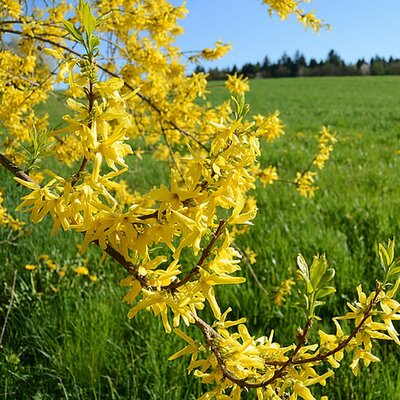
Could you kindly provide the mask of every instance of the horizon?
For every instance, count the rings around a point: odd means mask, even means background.
[[[213,47],[217,40],[232,44],[232,49],[224,58],[211,62],[200,62],[207,71],[209,67],[230,68],[248,63],[262,62],[266,54],[272,62],[278,60],[284,52],[291,56],[299,49],[307,59],[324,59],[330,50],[335,50],[345,62],[355,64],[359,58],[369,60],[377,56],[387,59],[391,56],[395,58],[400,58],[400,51],[395,39],[400,36],[400,25],[396,19],[400,12],[400,2],[396,0],[386,0],[383,7],[375,2],[366,2],[362,0],[353,0],[349,2],[345,0],[322,0],[312,1],[306,10],[315,10],[316,16],[330,24],[333,30],[321,30],[320,34],[304,29],[293,17],[282,22],[276,15],[269,17],[267,7],[261,5],[261,1],[221,0],[216,1],[206,0],[187,0],[186,4],[189,14],[180,24],[185,30],[184,34],[177,39],[177,44],[183,51],[198,50],[208,47]],[[171,0],[174,5],[181,5],[183,0]],[[196,65],[188,62],[188,70],[194,69]]]

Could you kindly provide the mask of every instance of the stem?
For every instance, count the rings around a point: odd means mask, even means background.
[[[71,49],[67,46],[41,36],[24,34],[23,32],[10,29],[0,28],[0,32],[8,33],[26,37],[50,44],[58,48],[65,50],[70,53],[80,57],[79,53]],[[173,121],[166,121],[175,129],[185,136],[191,138],[195,142],[202,148],[207,151],[209,151],[208,147],[200,141],[195,137],[196,133],[193,134],[181,128]],[[148,97],[144,95],[141,92],[137,92],[137,96],[147,103],[153,109],[163,118],[165,114],[165,112],[152,102]],[[100,65],[98,65],[98,68],[109,75],[113,77],[120,78],[119,75]],[[129,89],[133,91],[136,89],[128,83],[124,81],[124,85]]]
[[[368,307],[366,311],[364,311],[364,316],[360,322],[353,330],[348,337],[335,348],[326,353],[318,355],[314,357],[305,359],[297,360],[293,360],[292,365],[298,365],[313,362],[319,362],[324,360],[332,355],[333,355],[345,348],[350,342],[354,338],[371,315],[373,309],[377,303],[377,298],[381,290],[381,286],[377,286],[375,290],[375,294]],[[266,365],[283,365],[283,362],[266,362]]]
[[[92,117],[91,115],[93,110],[95,97],[94,89],[94,85],[92,80],[90,77],[89,84],[89,88],[87,92],[88,106],[88,113],[89,119],[88,128],[92,130]],[[71,185],[72,187],[76,184],[79,179],[81,174],[85,169],[86,165],[88,161],[86,157],[84,156],[79,169],[76,174],[75,173],[71,181]],[[93,61],[90,57],[89,61],[91,65],[93,65]]]
[[[10,299],[7,311],[2,329],[0,337],[0,349],[2,343],[6,328],[11,311],[13,304],[15,292],[16,280],[18,270],[15,270],[14,272],[13,281],[11,289]]]
[[[187,276],[181,280],[175,283],[172,283],[160,289],[174,291],[189,282],[192,278],[194,276],[198,273],[206,260],[209,256],[213,247],[218,239],[221,235],[223,231],[224,226],[226,222],[225,220],[220,220],[218,227],[212,238],[205,249],[203,249],[201,256],[195,267],[191,270]]]
[[[29,175],[24,172],[9,159],[7,157],[0,153],[0,164],[2,165],[8,170],[15,176],[27,182],[29,182],[33,183],[39,187],[40,187],[37,183],[37,182],[32,179]]]

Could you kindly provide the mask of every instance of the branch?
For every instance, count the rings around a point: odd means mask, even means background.
[[[215,356],[219,367],[224,377],[242,388],[254,389],[264,387],[270,385],[283,376],[287,367],[293,364],[293,360],[299,351],[307,341],[306,337],[312,324],[312,319],[308,319],[302,333],[298,339],[298,344],[286,362],[283,362],[280,368],[275,371],[274,376],[264,382],[250,382],[246,379],[237,378],[234,374],[227,369],[219,348],[214,342],[221,337],[214,329],[203,320],[196,316],[195,317],[195,325],[201,330],[206,341],[211,351]]]
[[[368,307],[364,312],[364,316],[360,322],[353,330],[348,337],[335,348],[326,353],[320,354],[311,358],[309,358],[298,360],[293,360],[292,365],[298,365],[308,363],[320,362],[335,354],[345,348],[350,342],[357,334],[371,315],[373,309],[376,305],[378,296],[381,291],[381,287],[377,284],[374,297],[371,301]],[[265,365],[282,365],[284,362],[266,362]]]
[[[151,290],[163,290],[174,291],[189,282],[199,271],[210,254],[213,247],[220,236],[221,236],[226,220],[220,220],[216,231],[207,246],[203,250],[199,260],[194,268],[189,273],[186,277],[179,281],[160,288],[149,285],[145,278],[138,273],[137,268],[131,261],[126,260],[124,256],[111,246],[107,245],[105,252],[126,269],[127,272],[135,277],[140,283],[142,287]],[[32,182],[40,188],[40,185],[9,160],[9,159],[0,153],[0,163],[16,176],[28,182]],[[139,219],[144,220],[153,218],[157,218],[158,210],[153,213],[146,215],[140,216]],[[97,240],[92,242],[98,245],[100,244]]]
[[[33,183],[39,187],[40,187],[38,183],[32,179],[29,175],[24,172],[9,159],[7,157],[0,153],[0,164],[2,165],[8,170],[15,176],[27,182],[29,182]]]
[[[22,32],[18,31],[12,29],[0,28],[0,32],[14,34],[26,37],[40,41],[62,49],[76,56],[80,57],[81,55],[76,51],[71,49],[67,46],[56,42],[45,37],[34,35],[29,35]],[[209,150],[206,145],[201,142],[191,133],[179,127],[175,122],[171,121],[166,121],[175,129],[185,136],[191,138],[195,142],[201,147],[207,151]],[[146,96],[139,92],[135,93],[152,108],[162,117],[165,113],[157,106]],[[120,78],[119,75],[100,65],[98,65],[98,68],[109,75],[113,77]],[[129,89],[133,91],[136,89],[124,80],[124,85]]]
[[[177,282],[174,282],[168,285],[160,288],[164,290],[174,291],[189,282],[192,278],[194,276],[198,273],[206,260],[209,256],[213,247],[218,239],[221,235],[223,231],[224,226],[226,222],[225,220],[220,220],[217,229],[212,238],[208,244],[206,248],[203,249],[201,256],[195,267],[191,270],[187,276]]]
[[[353,330],[349,336],[335,348],[328,352],[314,357],[297,360],[294,359],[298,353],[307,341],[307,336],[312,324],[312,318],[308,319],[298,338],[298,343],[286,362],[281,362],[277,361],[271,362],[266,361],[264,365],[277,366],[281,367],[276,370],[271,378],[265,381],[256,383],[250,382],[246,379],[240,379],[227,369],[219,348],[214,342],[222,337],[212,327],[199,317],[195,316],[195,324],[201,331],[211,351],[215,356],[219,367],[224,377],[242,388],[256,388],[265,387],[272,384],[284,375],[287,368],[292,365],[308,364],[313,363],[318,363],[326,359],[330,356],[345,348],[357,334],[371,315],[373,309],[377,303],[377,299],[381,290],[381,286],[377,283],[375,294],[368,307],[364,312],[364,316],[360,322]]]

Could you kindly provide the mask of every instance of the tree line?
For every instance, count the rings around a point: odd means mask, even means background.
[[[346,63],[335,50],[331,50],[325,59],[317,60],[313,57],[307,62],[304,54],[297,50],[293,57],[285,53],[275,62],[272,62],[267,55],[262,62],[252,63],[245,63],[240,69],[235,65],[231,68],[223,68],[221,69],[214,67],[206,71],[204,67],[200,65],[196,67],[195,72],[207,72],[209,75],[208,80],[221,80],[226,79],[226,74],[242,74],[249,78],[288,77],[329,76],[346,76],[369,75],[400,75],[400,59],[391,57],[386,59],[377,55],[369,60],[362,58],[355,63]]]

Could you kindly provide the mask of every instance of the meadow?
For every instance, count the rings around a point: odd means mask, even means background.
[[[280,181],[266,188],[258,187],[254,194],[257,199],[259,211],[250,232],[238,238],[237,244],[242,250],[250,246],[257,254],[257,262],[250,268],[245,259],[241,265],[247,283],[217,290],[223,308],[232,306],[235,316],[246,316],[255,335],[268,334],[273,330],[278,341],[289,344],[294,340],[296,327],[305,321],[296,285],[281,306],[273,302],[277,289],[285,279],[295,278],[295,258],[300,251],[309,262],[314,254],[325,253],[331,265],[336,269],[335,284],[337,292],[322,309],[323,320],[319,324],[326,329],[331,317],[346,311],[346,302],[355,300],[357,284],[362,283],[366,290],[372,290],[381,273],[376,250],[378,243],[400,235],[400,187],[399,183],[400,145],[400,77],[331,77],[315,78],[253,80],[247,99],[254,114],[279,110],[286,125],[286,134],[273,144],[265,144],[261,165],[275,164],[282,179],[293,179],[297,171],[305,168],[317,150],[316,135],[322,125],[330,125],[339,138],[330,161],[320,173],[317,183],[320,188],[312,200],[301,197],[292,185]],[[51,223],[47,220],[37,227],[29,223],[26,215],[18,214],[19,218],[27,222],[26,234],[14,240],[7,240],[8,232],[0,229],[0,331],[9,305],[14,272],[17,271],[14,300],[0,348],[0,399],[196,399],[202,391],[198,380],[186,373],[187,359],[169,362],[167,358],[185,345],[178,337],[165,334],[160,320],[143,311],[131,320],[126,319],[129,308],[120,301],[126,291],[118,283],[125,275],[124,270],[108,260],[99,266],[100,255],[94,248],[82,257],[76,252],[80,236],[62,232],[50,237]],[[376,345],[375,352],[383,361],[362,369],[356,379],[345,362],[325,387],[315,391],[317,398],[324,394],[338,400],[400,399],[400,349],[393,342]],[[132,169],[127,178],[132,189],[145,190],[166,178],[165,166],[145,155],[143,161],[132,159]],[[26,192],[1,168],[0,186],[4,191],[6,204],[10,209],[18,205],[18,198]],[[51,125],[57,125],[64,110],[63,101],[52,98],[42,107],[51,114]],[[210,82],[211,97],[214,102],[227,98],[228,93],[219,82]],[[54,274],[45,264],[44,253],[65,270],[65,277]],[[75,273],[72,269],[85,264],[96,280]],[[25,264],[40,264],[40,269],[34,272],[24,269]],[[318,323],[310,333],[314,337],[318,335]]]

